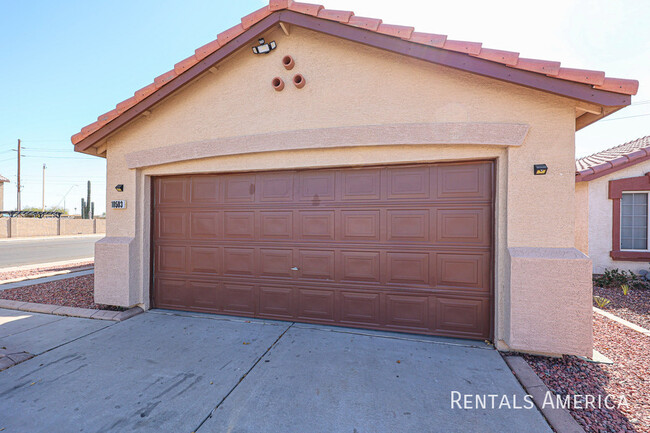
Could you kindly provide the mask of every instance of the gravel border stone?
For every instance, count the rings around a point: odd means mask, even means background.
[[[601,315],[619,323],[620,324],[643,334],[650,336],[650,330],[647,329],[628,321],[608,312],[595,307],[593,307],[593,311]]]
[[[58,305],[34,303],[0,299],[0,308],[57,315],[101,320],[124,321],[145,311],[139,307],[134,307],[124,311],[99,310],[76,307],[67,307]]]
[[[526,361],[521,356],[504,356],[504,359],[528,394],[531,395],[536,406],[554,430],[558,433],[584,433],[584,429],[580,425],[573,417],[567,409],[556,407],[545,407],[543,403],[547,394],[551,392]]]

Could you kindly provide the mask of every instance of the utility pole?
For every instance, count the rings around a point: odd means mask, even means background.
[[[44,195],[45,179],[45,169],[47,168],[45,163],[43,163],[43,167],[42,186],[42,210],[43,212],[45,208],[44,201]]]
[[[19,139],[18,138],[17,156],[18,154],[17,163],[17,211],[21,211],[21,169],[20,171],[21,163],[21,140]]]

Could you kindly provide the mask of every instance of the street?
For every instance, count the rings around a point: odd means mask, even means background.
[[[94,243],[105,236],[102,234],[100,235],[88,235],[71,237],[51,238],[20,239],[14,240],[10,239],[0,241],[0,268],[70,260],[86,258],[94,256]]]

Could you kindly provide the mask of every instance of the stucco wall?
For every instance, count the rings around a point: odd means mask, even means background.
[[[6,238],[10,236],[10,219],[8,218],[4,218],[0,217],[0,238]]]
[[[215,73],[208,73],[109,138],[107,142],[107,201],[122,199],[128,201],[126,210],[114,210],[107,206],[107,237],[129,239],[128,250],[133,251],[129,272],[135,272],[128,295],[113,296],[107,292],[122,290],[110,280],[96,277],[96,291],[107,291],[106,298],[125,306],[135,302],[149,306],[149,265],[150,177],[156,175],[207,172],[224,172],[294,168],[481,159],[497,159],[496,227],[495,240],[496,341],[509,337],[510,314],[510,296],[508,247],[539,247],[574,248],[574,148],[575,104],[568,99],[426,63],[299,28],[293,28],[289,37],[277,30],[263,36],[278,43],[278,48],[267,56],[254,56],[247,47],[221,63]],[[522,147],[499,147],[473,144],[399,145],[281,151],[207,158],[135,169],[127,168],[126,156],[134,152],[181,144],[226,137],[295,130],[408,123],[418,122],[517,123],[531,125],[528,135]],[[97,250],[105,264],[98,260],[96,266],[119,269],[111,260],[122,261],[99,251],[118,247],[97,243]],[[295,72],[305,75],[307,85],[298,91],[289,81]],[[282,92],[275,92],[269,83],[276,74],[288,84]],[[292,71],[283,70],[281,57],[291,53],[297,64]],[[550,169],[546,176],[533,176],[534,163],[546,163]],[[126,185],[124,192],[118,193],[111,187],[119,183]]]
[[[588,184],[589,232],[589,256],[592,260],[594,273],[601,273],[606,269],[615,268],[637,272],[642,269],[649,269],[648,263],[641,262],[613,261],[609,255],[612,248],[612,201],[608,199],[609,184],[610,180],[641,176],[650,171],[650,160],[588,182],[580,182]]]
[[[586,182],[577,182],[575,188],[575,247],[584,254],[589,255],[589,184]]]
[[[55,236],[59,234],[59,220],[56,218],[46,218],[42,219],[38,218],[11,218],[11,237],[22,237],[45,236]]]
[[[5,210],[4,207],[4,182],[0,182],[0,210]]]
[[[63,235],[88,234],[91,234],[95,232],[95,225],[94,220],[86,219],[64,219],[66,218],[60,220],[60,234]]]

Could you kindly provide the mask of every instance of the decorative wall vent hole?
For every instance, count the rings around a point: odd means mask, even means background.
[[[296,74],[293,78],[294,85],[299,89],[304,87],[306,83],[306,81],[303,75],[301,74]]]
[[[285,85],[283,80],[281,78],[277,77],[274,77],[272,81],[272,85],[275,90],[278,91],[278,92],[283,90]]]
[[[295,65],[295,63],[292,57],[288,55],[286,56],[284,56],[282,60],[283,66],[288,70],[292,70]]]

